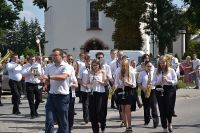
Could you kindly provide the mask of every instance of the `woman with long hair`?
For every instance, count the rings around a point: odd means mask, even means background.
[[[89,75],[90,79],[90,85],[91,93],[89,97],[89,117],[92,127],[93,133],[99,133],[99,123],[100,125],[101,131],[104,132],[106,127],[106,115],[105,115],[107,108],[107,101],[105,88],[106,82],[107,84],[106,79],[107,81],[105,71],[102,70],[100,66],[100,62],[98,60],[94,59],[91,64],[91,71]]]
[[[131,70],[133,69],[130,69],[129,63],[127,59],[125,59],[121,61],[121,67],[116,70],[116,74],[115,85],[117,89],[118,93],[117,92],[118,100],[120,107],[121,111],[122,119],[126,127],[126,132],[132,132],[131,121],[131,104],[132,106],[133,102],[136,102],[136,98],[134,93],[135,89],[134,89],[136,86],[136,82],[134,73]]]
[[[158,63],[158,67],[155,75],[153,81],[153,85],[156,86],[156,95],[158,103],[159,110],[160,112],[161,123],[163,128],[163,132],[171,132],[173,131],[172,122],[172,118],[175,102],[173,99],[174,95],[176,95],[176,87],[175,87],[177,83],[177,77],[176,73],[174,69],[170,67],[170,63],[168,59],[164,56],[161,56]]]

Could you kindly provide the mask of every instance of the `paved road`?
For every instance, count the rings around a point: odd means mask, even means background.
[[[40,117],[34,119],[30,119],[28,103],[26,99],[22,99],[22,103],[20,106],[20,110],[22,114],[17,116],[12,114],[12,106],[10,102],[10,96],[4,96],[4,99],[1,101],[4,103],[4,107],[0,107],[0,133],[43,133],[44,124],[45,116],[44,111],[45,103],[41,104],[39,109]],[[179,90],[177,93],[176,113],[177,113],[179,117],[173,118],[174,132],[177,133],[200,133],[200,119],[199,115],[200,109],[200,90]],[[143,110],[138,108],[136,112],[132,112],[132,118],[133,132],[138,133],[158,133],[162,131],[161,125],[155,129],[152,128],[153,125],[152,122],[146,127],[144,127],[143,123]],[[119,127],[118,111],[108,108],[111,106],[108,106],[107,128],[106,131],[108,133],[121,133],[125,131],[124,126],[123,128]],[[91,133],[91,127],[90,123],[84,124],[82,117],[82,113],[81,104],[76,103],[75,108],[77,114],[75,117],[74,131],[73,129],[71,133]],[[77,98],[76,102],[78,101]]]

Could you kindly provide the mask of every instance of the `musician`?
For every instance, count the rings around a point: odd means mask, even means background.
[[[175,87],[177,83],[177,76],[175,70],[172,68],[170,68],[170,62],[168,62],[168,60],[165,56],[161,56],[158,63],[158,67],[153,80],[152,83],[153,86],[156,86],[156,95],[158,103],[159,110],[160,114],[161,122],[163,128],[163,132],[171,132],[173,131],[172,122],[172,118],[174,106],[175,102],[173,98],[176,93],[176,87]]]
[[[45,68],[45,75],[41,75],[41,79],[49,81],[50,85],[50,87],[49,94],[47,99],[46,108],[45,133],[50,133],[54,131],[54,126],[55,116],[58,118],[60,123],[58,128],[58,132],[67,133],[69,133],[68,116],[69,103],[70,101],[69,90],[70,84],[69,79],[71,71],[69,67],[66,67],[65,63],[63,60],[63,52],[60,48],[56,48],[52,51],[53,53],[52,55],[54,63],[49,65]],[[49,82],[45,82],[45,84],[47,83]]]
[[[30,115],[31,119],[35,119],[33,118],[38,117],[38,113],[37,110],[39,105],[41,101],[42,94],[42,90],[41,79],[40,81],[39,76],[43,73],[42,70],[41,65],[37,62],[36,61],[36,57],[32,55],[28,58],[28,63],[24,65],[22,69],[22,73],[25,78],[26,87],[27,97],[29,103],[30,111]]]
[[[110,52],[111,61],[107,64],[110,66],[112,77],[114,82],[114,80],[115,70],[113,69],[111,69],[111,66],[113,66],[113,64],[116,65],[117,55],[117,50],[116,49],[112,49]],[[113,108],[114,109],[118,107],[115,107],[116,100],[115,99],[115,95],[113,94],[111,98],[111,108]],[[113,85],[112,87],[114,87]]]
[[[132,131],[131,122],[131,105],[134,103],[132,102],[136,103],[136,99],[134,89],[136,86],[136,81],[134,73],[131,70],[133,69],[130,69],[129,63],[127,59],[125,59],[121,61],[121,65],[120,68],[117,69],[116,72],[115,86],[117,89],[117,94],[121,111],[122,119],[126,127],[126,132],[130,132]]]
[[[137,81],[137,80],[139,72],[136,71],[136,62],[133,58],[130,62],[130,67],[132,68],[136,78],[136,83]],[[137,100],[136,101],[139,108],[142,108],[143,105],[140,100],[138,95],[138,91],[137,91],[136,92]],[[138,90],[138,86],[137,84],[136,89]]]
[[[64,57],[66,54],[67,56],[67,62],[66,62],[67,64],[65,65],[71,69],[70,80],[70,98],[69,109],[68,113],[69,121],[69,129],[70,133],[73,127],[74,121],[74,113],[75,97],[76,97],[75,88],[79,87],[78,86],[78,82],[77,79],[75,75],[75,70],[73,66],[73,60],[74,62],[73,56],[69,54],[67,55],[67,53],[64,53]],[[65,57],[64,60],[65,62]]]
[[[109,90],[110,90],[112,85],[114,84],[114,80],[113,80],[110,67],[107,63],[106,61],[105,63],[104,56],[103,52],[97,52],[96,54],[96,58],[100,63],[102,70],[104,70],[106,75],[106,79],[108,79],[104,82],[106,82],[106,85],[104,87],[106,91],[106,99],[107,99],[105,103],[104,103],[106,107],[106,110],[105,108],[104,113],[106,116],[103,116],[106,118],[107,116],[107,106],[108,102]],[[106,125],[106,121],[105,120],[104,125]]]
[[[2,88],[3,74],[3,68],[4,68],[2,64],[0,64],[0,106],[3,106],[1,99],[2,92]],[[0,59],[1,61],[1,56]]]
[[[157,101],[156,97],[155,88],[156,87],[152,86],[153,75],[154,73],[154,69],[152,69],[153,64],[149,61],[146,61],[145,64],[145,70],[140,72],[138,78],[138,84],[142,91],[141,92],[141,96],[143,104],[144,114],[144,121],[145,121],[144,125],[148,125],[150,121],[151,117],[150,112],[150,110],[152,115],[153,121],[153,127],[155,128],[157,127],[159,122],[157,110]]]
[[[89,82],[90,79],[89,76],[91,69],[91,60],[89,55],[86,55],[85,58],[85,67],[83,67],[80,71],[79,75],[78,76],[78,81],[81,86],[80,90],[82,95],[82,102],[83,116],[84,122],[87,124],[89,121],[89,97],[91,90],[89,84],[90,80]]]
[[[93,133],[99,133],[99,124],[102,132],[104,132],[106,127],[106,119],[105,110],[107,110],[107,107],[105,103],[107,102],[107,99],[105,87],[107,78],[104,70],[101,69],[101,66],[99,61],[95,59],[94,59],[91,64],[91,71],[89,76],[90,78],[90,82],[91,94],[89,98],[89,115],[90,121],[92,125],[92,127]]]
[[[22,67],[19,63],[19,59],[17,54],[13,54],[11,57],[11,61],[6,64],[6,68],[8,72],[9,78],[9,85],[11,89],[12,99],[13,108],[13,112],[12,113],[17,115],[22,113],[19,110],[20,96],[21,86],[22,72],[21,74],[22,68]]]
[[[193,89],[200,89],[200,73],[199,75],[200,71],[200,59],[198,59],[196,54],[193,54],[193,58],[192,62],[194,74],[195,84],[195,88]]]
[[[84,53],[80,53],[79,56],[79,60],[77,60],[78,67],[79,69],[78,73],[79,73],[81,69],[85,66],[85,54]],[[83,102],[82,101],[81,97],[82,99],[81,95],[80,86],[80,84],[77,91],[77,93],[76,93],[79,98],[79,103]]]

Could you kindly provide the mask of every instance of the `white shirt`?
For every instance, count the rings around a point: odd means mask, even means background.
[[[180,71],[178,59],[175,57],[173,57],[171,63],[172,67],[175,71],[178,76],[180,75]]]
[[[77,82],[77,79],[75,75],[75,71],[73,66],[68,64],[69,63],[65,62],[65,66],[68,67],[69,67],[70,71],[69,82],[70,86],[73,82]],[[71,92],[72,97],[76,97],[75,89],[76,88],[72,87],[71,88],[72,94]]]
[[[121,73],[121,68],[119,67],[116,71],[115,85],[116,88],[118,88],[118,86],[123,86],[123,83],[121,79],[120,78],[120,74],[121,76],[120,71]],[[129,70],[129,75],[130,79],[128,80],[126,77],[125,81],[126,80],[130,82],[132,85],[134,89],[136,86],[136,82],[135,75],[133,71],[131,71],[132,69]]]
[[[84,66],[85,68],[85,62],[84,62],[80,60],[77,61],[77,62],[79,66],[79,73],[80,71]]]
[[[22,72],[21,74],[22,70],[22,66],[21,65],[16,63],[17,62],[10,61],[12,62],[10,62],[6,64],[6,68],[8,72],[9,78],[10,79],[17,81],[21,81],[22,77]]]
[[[107,78],[111,80],[112,80],[112,75],[110,67],[108,64],[104,64],[102,67],[103,70],[104,68]]]
[[[110,64],[111,74],[112,72],[112,76],[115,80],[116,73],[116,71],[120,66],[120,61],[116,59],[117,60],[113,60],[112,64]]]
[[[116,60],[118,59],[113,59],[115,60],[112,60],[109,64],[111,71],[112,76],[114,77],[115,72],[117,67],[116,64]]]
[[[69,94],[69,88],[70,86],[69,81],[69,77],[64,80],[52,80],[51,78],[50,83],[50,89],[49,93],[52,94],[61,94],[65,95]],[[68,68],[63,61],[60,66],[55,66],[55,64],[49,64],[45,69],[45,75],[56,75],[60,74],[65,73],[69,75],[71,74],[71,70],[69,66]]]
[[[142,85],[143,88],[141,88],[145,90],[143,91],[145,91],[147,87],[148,77],[149,75],[145,69],[143,72],[142,70],[139,74],[138,79],[138,83]],[[154,74],[154,71],[150,71],[151,76],[151,80],[150,83],[152,83]],[[155,89],[155,87],[152,87],[152,89]]]
[[[198,59],[194,60],[192,60],[193,66],[193,70],[196,69],[197,66],[200,66],[200,60]]]
[[[81,80],[83,84],[87,86],[88,87],[84,87],[82,84],[80,90],[80,91],[87,92],[91,92],[91,90],[89,84],[90,80],[89,75],[89,69],[85,67],[83,67],[80,71],[79,75],[78,76],[80,80]]]
[[[103,81],[103,75],[104,77],[103,72],[100,72],[96,75],[91,74],[89,75],[90,79],[91,91],[94,92],[98,92],[102,93],[105,92],[105,87],[101,84],[96,81]]]
[[[43,74],[42,73],[42,69],[40,64],[36,62],[32,64],[25,64],[22,68],[22,74],[25,78],[25,82],[32,83],[40,83],[41,82],[38,78],[38,76],[34,76],[33,72],[32,74],[32,69],[37,69],[39,75]]]
[[[152,83],[153,86],[160,85],[176,85],[177,83],[177,75],[174,69],[170,68],[169,69],[169,70],[167,74],[165,75],[164,76],[166,76],[168,80],[169,80],[173,83],[168,83],[168,82],[161,80],[163,79],[163,74],[161,73],[157,75],[157,73],[155,70],[154,77]],[[159,84],[159,83],[163,81],[163,84]]]

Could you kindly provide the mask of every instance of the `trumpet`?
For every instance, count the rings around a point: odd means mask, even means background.
[[[0,61],[0,65],[4,65],[2,64],[7,61],[9,57],[10,58],[14,53],[14,52],[8,49],[6,54]]]

